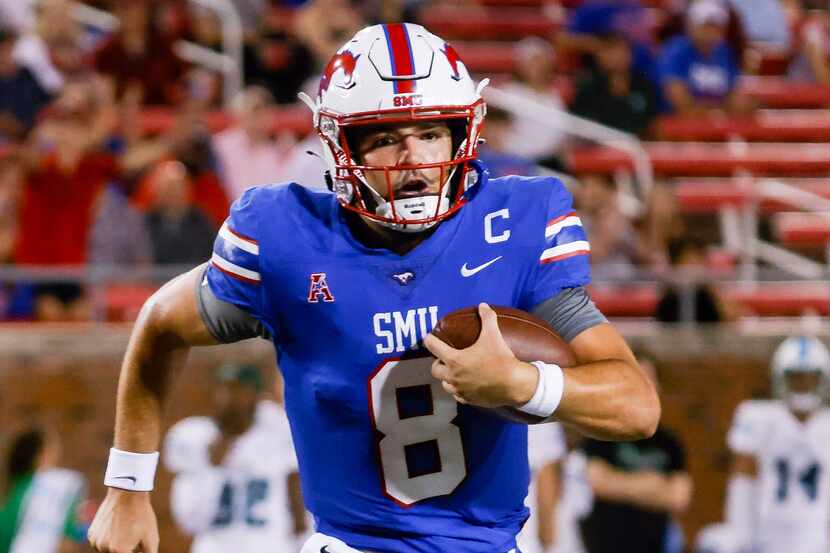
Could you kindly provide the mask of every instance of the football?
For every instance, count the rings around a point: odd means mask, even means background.
[[[539,361],[556,364],[562,367],[569,367],[575,364],[575,357],[569,345],[551,329],[547,322],[530,313],[518,309],[498,306],[491,306],[497,315],[499,328],[507,344],[518,359],[528,362]],[[468,307],[450,313],[441,319],[431,333],[456,349],[463,349],[469,347],[477,340],[481,330],[481,322],[477,307]],[[525,423],[538,423],[544,419],[523,412],[511,407],[503,407],[490,410],[503,417],[513,421]]]

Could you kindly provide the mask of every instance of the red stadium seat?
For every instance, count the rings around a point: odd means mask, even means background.
[[[728,117],[720,115],[685,117],[664,117],[657,122],[657,131],[661,139],[679,141],[721,141],[739,138],[751,141],[794,142],[830,142],[830,113],[812,110],[766,110],[757,112],[754,116],[736,117]]]
[[[830,87],[818,84],[794,82],[782,77],[743,77],[738,85],[740,93],[754,98],[767,107],[780,108],[821,108],[830,105]]]
[[[686,178],[674,180],[673,187],[681,212],[690,214],[713,213],[726,206],[741,206],[751,201],[760,201],[760,209],[762,213],[767,214],[793,210],[795,206],[782,201],[762,197],[753,180],[742,178],[737,179],[729,178]],[[784,183],[794,186],[802,190],[830,199],[830,179],[781,179]]]
[[[109,284],[104,291],[104,298],[106,309],[106,319],[109,321],[134,321],[143,305],[146,300],[156,291],[158,287],[154,286],[139,284]]]
[[[472,6],[432,5],[420,12],[423,25],[434,33],[446,39],[491,40],[517,40],[529,36],[552,36],[560,26],[560,22],[553,20],[537,8],[528,8],[512,7],[503,9]]]
[[[739,170],[747,171],[756,174],[777,175],[822,175],[830,173],[830,144],[771,143],[735,144],[653,142],[645,144],[656,174],[666,176],[707,176],[730,175]],[[619,150],[603,147],[589,147],[573,151],[570,155],[570,167],[573,173],[600,173],[609,174],[619,169],[631,168],[631,159]]]
[[[771,282],[758,284],[748,287],[746,285],[724,284],[718,286],[719,291],[729,300],[738,304],[746,311],[758,316],[799,316],[809,312],[824,315],[830,314],[830,286],[826,283],[804,282]],[[591,287],[591,295],[602,312],[611,317],[650,317],[654,315],[660,296],[661,287],[660,283],[646,283],[637,285],[620,285],[598,284]]]
[[[788,245],[815,246],[822,246],[830,243],[830,214],[795,212],[783,212],[775,215],[773,219],[774,230],[779,241]]]

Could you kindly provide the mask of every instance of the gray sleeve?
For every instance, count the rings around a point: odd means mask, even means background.
[[[197,282],[196,289],[197,304],[203,321],[214,338],[223,343],[230,343],[251,338],[260,337],[270,340],[270,334],[262,323],[249,313],[230,303],[223,301],[216,297],[207,283],[206,276],[208,265],[207,264]]]
[[[567,343],[583,331],[600,324],[607,322],[606,318],[597,308],[584,287],[580,286],[563,290],[554,296],[536,306],[531,312],[537,316],[548,322],[551,326]]]

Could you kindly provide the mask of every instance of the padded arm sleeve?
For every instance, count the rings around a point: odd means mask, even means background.
[[[230,343],[246,339],[258,337],[270,339],[270,335],[264,325],[249,313],[234,305],[218,298],[207,283],[207,267],[206,265],[196,287],[197,304],[202,318],[213,337],[223,343]]]
[[[605,316],[600,312],[591,299],[585,287],[581,286],[573,288],[566,288],[535,307],[532,312],[537,316],[548,322],[551,326],[567,343],[583,331],[600,324],[607,322]]]

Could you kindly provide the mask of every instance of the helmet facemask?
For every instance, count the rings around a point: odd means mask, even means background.
[[[778,388],[777,392],[791,410],[797,413],[811,413],[819,409],[825,400],[828,384],[826,376],[820,368],[802,367],[791,367],[785,369],[776,385]]]
[[[470,170],[469,162],[475,158],[480,129],[486,109],[482,100],[462,108],[418,108],[342,117],[321,113],[317,131],[333,160],[334,174],[330,174],[330,186],[343,207],[386,227],[405,233],[422,232],[454,214],[466,201],[466,193],[475,181],[476,175]],[[358,162],[355,135],[371,127],[415,124],[430,121],[440,121],[446,123],[452,135],[451,159],[429,163],[385,165],[369,165]],[[418,196],[396,197],[394,175],[402,171],[420,171],[440,169],[438,191]],[[386,195],[378,192],[365,177],[368,171],[383,173],[385,177]]]

